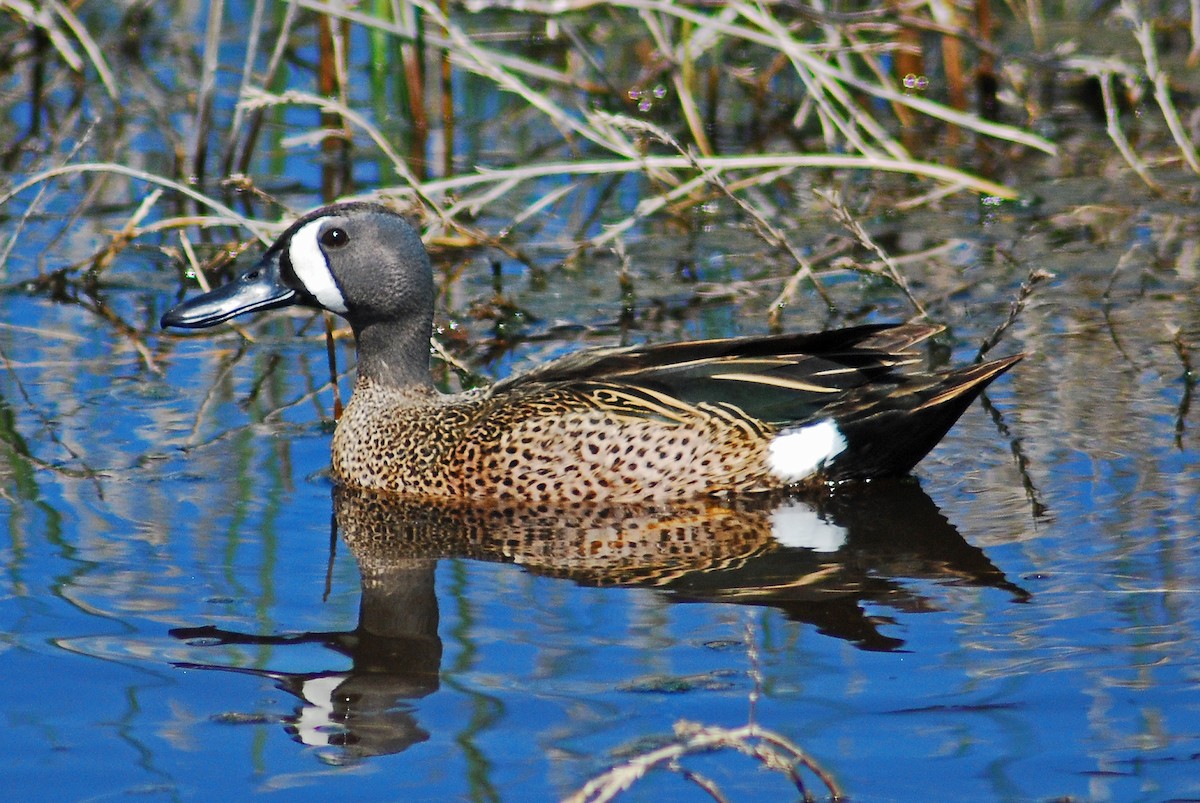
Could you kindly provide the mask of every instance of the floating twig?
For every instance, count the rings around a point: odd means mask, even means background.
[[[816,800],[808,791],[799,770],[806,769],[815,775],[826,789],[830,800],[841,800],[845,795],[834,777],[796,744],[777,732],[761,727],[757,722],[757,702],[761,694],[763,680],[753,622],[747,617],[743,631],[743,642],[746,646],[752,687],[747,725],[732,729],[680,720],[673,727],[674,741],[662,747],[639,754],[595,777],[566,799],[565,803],[600,803],[611,800],[653,770],[664,769],[679,774],[686,780],[697,785],[715,800],[727,799],[712,780],[685,767],[681,762],[684,757],[727,749],[732,749],[757,760],[766,768],[786,775],[805,801]]]
[[[999,343],[1007,331],[1016,321],[1024,309],[1035,288],[1043,281],[1054,278],[1054,274],[1039,268],[1032,268],[1018,290],[1017,296],[1010,305],[1008,316],[993,331],[981,344],[974,359],[975,364],[981,362],[987,354]]]

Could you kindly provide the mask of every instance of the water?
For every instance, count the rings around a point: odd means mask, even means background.
[[[334,490],[326,475],[333,403],[319,320],[282,312],[197,336],[162,334],[155,323],[181,289],[175,264],[155,248],[178,248],[174,236],[144,235],[91,283],[83,270],[37,285],[31,279],[94,254],[140,202],[146,188],[112,184],[76,219],[79,185],[55,185],[9,250],[0,307],[0,508],[7,534],[0,549],[0,734],[4,787],[20,799],[237,799],[259,794],[290,799],[558,799],[614,765],[668,743],[678,721],[735,729],[752,722],[797,745],[854,800],[1001,799],[1167,800],[1200,798],[1200,554],[1195,353],[1200,337],[1196,299],[1194,177],[1165,175],[1173,194],[1156,200],[1114,166],[1115,178],[1047,177],[1037,164],[1016,179],[1037,204],[994,208],[952,196],[935,211],[872,218],[871,229],[898,256],[945,245],[938,258],[905,267],[914,292],[949,329],[929,352],[934,363],[964,363],[1001,320],[1031,267],[1050,272],[995,353],[1028,352],[907,480],[837,489],[821,497],[652,509],[482,512],[469,507],[413,508]],[[443,339],[485,378],[498,378],[582,345],[765,332],[767,309],[790,270],[741,227],[736,210],[719,201],[684,226],[651,218],[630,234],[631,296],[620,287],[612,254],[587,253],[575,269],[559,264],[592,206],[610,201],[627,213],[638,200],[634,181],[607,192],[595,185],[537,225],[524,262],[496,252],[449,253],[438,261]],[[912,308],[892,285],[846,273],[826,280],[836,311],[804,292],[784,317],[789,330],[909,317]],[[796,788],[730,747],[685,761],[735,799],[791,799]],[[311,161],[292,156],[269,175],[300,206],[316,202]],[[628,799],[705,799],[677,774],[656,771],[635,784]],[[797,242],[822,243],[829,212],[798,190]],[[161,144],[134,129],[92,147],[161,160]],[[348,394],[352,354],[342,342],[339,385]],[[30,112],[24,101],[9,101],[9,128]],[[817,797],[828,790],[807,768],[800,775]],[[1102,129],[1083,123],[1076,135],[1100,141]]]
[[[413,510],[371,515],[346,502],[332,559],[327,455],[331,398],[319,339],[293,337],[291,319],[250,322],[253,344],[228,331],[201,338],[162,337],[151,322],[170,299],[156,276],[107,291],[106,302],[138,319],[158,376],[123,334],[97,324],[86,308],[16,292],[3,297],[4,515],[7,524],[2,706],[7,785],[35,798],[86,799],[136,794],[173,799],[281,791],[290,796],[421,799],[563,797],[615,761],[668,736],[677,719],[734,728],[753,720],[797,743],[857,799],[1004,798],[1164,799],[1197,796],[1197,758],[1197,469],[1194,414],[1172,331],[1191,344],[1197,329],[1190,280],[1147,266],[1117,277],[1107,305],[1091,298],[1115,264],[1104,247],[1063,256],[1028,241],[1020,259],[1056,271],[1002,348],[1031,355],[988,394],[1006,429],[976,405],[908,482],[851,490],[787,510],[619,511],[598,522],[549,511],[534,522],[480,522],[454,509],[415,528]],[[786,795],[787,782],[731,751],[696,760],[729,794]],[[955,303],[953,359],[960,361],[1004,312],[994,293],[975,290]],[[612,538],[657,522],[682,548],[664,553]],[[636,787],[634,799],[685,793],[677,777],[653,775]],[[529,309],[552,308],[573,292],[521,289],[513,288]],[[546,350],[533,343],[502,364],[522,364]],[[709,331],[720,307],[686,324]],[[1035,230],[1042,217],[996,225]],[[1020,270],[996,282],[1011,294]],[[778,546],[775,531],[809,548]],[[486,277],[460,289],[485,294]]]

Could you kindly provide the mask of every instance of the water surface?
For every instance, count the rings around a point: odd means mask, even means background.
[[[1199,343],[1194,178],[1171,176],[1172,196],[1158,200],[1116,167],[1106,180],[1078,176],[1065,162],[1014,176],[1030,204],[995,207],[961,194],[908,214],[872,216],[870,228],[897,256],[937,248],[938,256],[905,267],[914,292],[947,329],[928,350],[932,365],[965,363],[1002,320],[1031,268],[1051,271],[994,353],[1028,352],[907,480],[841,488],[806,499],[711,502],[682,508],[508,511],[415,508],[335,491],[327,477],[333,403],[320,322],[307,313],[277,313],[194,337],[158,332],[157,317],[192,285],[181,280],[172,239],[147,236],[94,279],[69,271],[60,283],[37,278],[94,253],[146,195],[140,184],[105,189],[106,205],[73,217],[84,196],[57,184],[10,248],[0,300],[0,516],[6,524],[0,591],[0,748],[8,754],[4,785],[25,799],[201,799],[275,794],[292,799],[552,799],[566,796],[611,765],[666,743],[680,719],[733,729],[753,721],[800,746],[853,799],[1155,800],[1200,798],[1199,479],[1193,355]],[[586,209],[611,202],[627,214],[638,199],[634,182],[583,191],[531,233],[522,261],[495,250],[447,251],[437,259],[441,337],[487,380],[581,346],[766,332],[768,308],[791,270],[747,231],[736,209],[717,201],[690,221],[648,219],[629,235],[630,275],[622,285],[614,255],[594,252],[564,263]],[[909,318],[914,310],[893,285],[844,271],[826,279],[835,310],[807,291],[784,314],[788,330]],[[728,749],[691,762],[733,799],[787,799],[794,789],[751,759]],[[299,208],[318,202],[312,159],[292,155],[269,173]],[[816,249],[832,226],[826,209],[797,188],[793,238]],[[701,798],[679,776],[657,772],[635,785],[631,799]],[[115,140],[152,161],[164,158],[160,141],[129,130]],[[348,394],[353,354],[342,340],[339,385]],[[1101,127],[1076,120],[1078,137],[1102,137]],[[7,124],[24,121],[29,106],[16,103]],[[809,791],[826,789],[805,770]]]

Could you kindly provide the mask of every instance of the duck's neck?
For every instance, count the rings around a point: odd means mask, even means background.
[[[421,316],[412,316],[401,320],[373,322],[355,329],[358,361],[357,369],[360,381],[364,380],[384,387],[420,395],[429,395],[437,392],[433,384],[429,364],[429,346],[432,321]]]

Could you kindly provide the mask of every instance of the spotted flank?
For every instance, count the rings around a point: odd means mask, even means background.
[[[925,323],[865,325],[831,331],[583,350],[476,391],[445,395],[435,388],[428,367],[435,292],[431,265],[417,232],[400,216],[377,204],[352,203],[318,209],[293,223],[255,267],[230,284],[181,304],[163,315],[163,326],[209,327],[238,314],[294,304],[320,307],[344,315],[355,331],[358,361],[355,391],[333,435],[331,475],[343,485],[415,496],[511,502],[660,501],[763,492],[800,485],[905,474],[935,446],[983,389],[1020,360],[1022,354],[956,369],[925,372],[920,344],[941,330]]]
[[[345,301],[327,262],[327,257],[319,243],[319,238],[329,219],[322,217],[311,221],[300,227],[292,236],[287,249],[288,255],[294,274],[310,295],[317,299],[321,306],[335,313],[342,314],[347,312]]]

